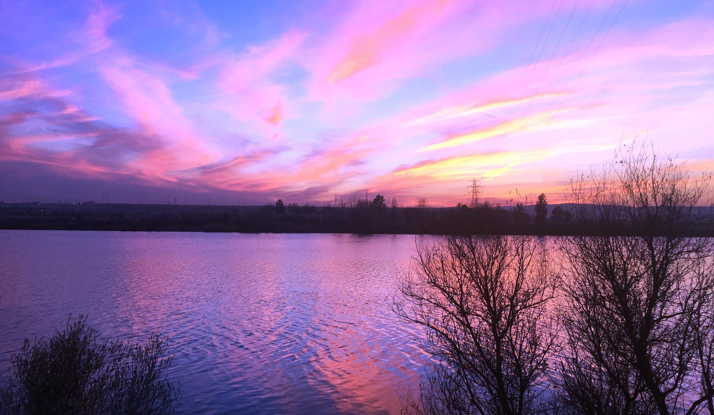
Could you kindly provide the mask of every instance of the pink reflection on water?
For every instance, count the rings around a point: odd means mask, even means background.
[[[0,330],[9,335],[0,341],[0,364],[4,365],[8,352],[25,336],[48,335],[61,326],[69,313],[89,315],[89,322],[106,335],[130,339],[144,339],[151,330],[168,335],[177,364],[171,375],[183,385],[184,394],[179,413],[286,413],[399,413],[399,394],[418,384],[425,357],[414,342],[419,330],[403,323],[391,312],[391,299],[396,289],[396,275],[412,256],[413,237],[358,237],[338,235],[241,235],[162,233],[74,232],[0,232],[0,259],[5,266],[0,271],[0,299],[14,298],[0,307]]]

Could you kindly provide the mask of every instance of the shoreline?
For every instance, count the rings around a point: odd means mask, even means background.
[[[448,208],[440,207],[340,207],[290,206],[280,212],[272,205],[259,206],[154,205],[97,204],[91,202],[78,204],[0,203],[0,229],[14,230],[103,231],[134,232],[178,232],[268,234],[340,234],[363,235],[510,235],[559,236],[663,236],[698,237],[714,237],[714,208],[702,207],[693,214],[699,219],[686,229],[675,230],[634,228],[622,221],[604,224],[576,219],[576,210],[587,205],[560,204],[548,206],[548,215],[539,219],[533,213],[533,206],[525,206],[519,210],[509,207],[483,205],[471,208],[462,205]]]

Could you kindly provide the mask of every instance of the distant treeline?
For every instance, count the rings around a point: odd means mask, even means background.
[[[634,235],[644,231],[628,225],[627,215],[632,213],[612,207],[610,214],[621,217],[614,227],[611,220],[607,226],[589,218],[603,216],[592,212],[591,206],[569,204],[549,206],[543,194],[536,205],[494,206],[485,203],[471,207],[460,204],[452,208],[418,207],[387,207],[379,195],[369,203],[362,201],[351,207],[311,206],[285,205],[280,201],[274,205],[256,206],[145,205],[84,203],[80,204],[6,203],[0,205],[0,229],[91,230],[274,233],[342,233],[365,234],[463,234],[594,235],[605,234]],[[704,226],[699,220],[696,227],[676,230],[687,236],[714,236],[714,222],[708,220]],[[702,206],[694,215],[708,214],[712,209]]]

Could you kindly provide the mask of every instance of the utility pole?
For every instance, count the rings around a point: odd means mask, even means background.
[[[470,192],[470,198],[469,207],[473,208],[477,207],[479,198],[482,192],[482,188],[481,181],[476,179],[472,179],[472,183],[468,188]]]

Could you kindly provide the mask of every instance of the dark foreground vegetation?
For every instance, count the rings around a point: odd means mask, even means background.
[[[629,151],[606,172],[574,180],[572,197],[582,208],[574,211],[574,221],[583,220],[603,230],[593,236],[575,236],[547,241],[529,236],[449,236],[419,245],[415,266],[403,279],[394,306],[400,317],[424,327],[427,335],[422,347],[433,356],[434,364],[418,390],[406,403],[404,413],[506,415],[546,414],[585,415],[714,414],[714,239],[685,237],[680,229],[692,229],[709,222],[708,214],[696,208],[704,200],[711,177],[693,178],[671,159],[661,160],[647,151]],[[622,236],[615,228],[626,222],[632,235]]]
[[[174,413],[180,390],[167,379],[166,372],[172,365],[173,356],[167,354],[166,339],[152,334],[146,345],[130,344],[117,341],[100,341],[98,332],[86,324],[86,318],[81,317],[73,322],[68,321],[66,329],[48,340],[42,339],[32,342],[26,339],[20,351],[12,357],[12,367],[8,376],[0,385],[0,415],[71,414],[146,414],[159,415]]]

